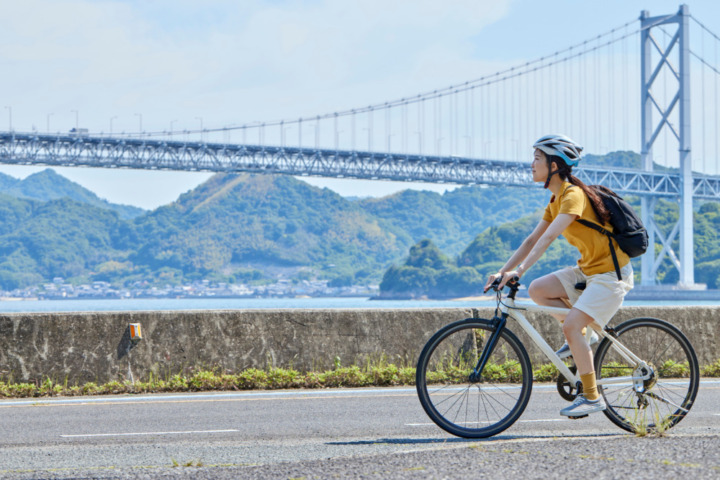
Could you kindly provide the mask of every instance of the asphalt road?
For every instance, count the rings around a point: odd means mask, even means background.
[[[418,401],[413,387],[285,391],[14,400],[0,400],[0,478],[452,478],[462,474],[521,475],[525,478],[568,478],[578,476],[578,468],[597,469],[596,478],[613,478],[631,473],[636,478],[720,477],[720,380],[703,380],[696,403],[689,415],[664,438],[638,438],[617,428],[601,413],[577,421],[558,416],[558,411],[568,404],[558,396],[553,385],[535,384],[530,404],[518,423],[498,436],[482,441],[470,441],[450,436],[429,421]]]

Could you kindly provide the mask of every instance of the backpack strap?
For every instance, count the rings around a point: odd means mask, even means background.
[[[614,234],[596,223],[583,219],[577,219],[576,221],[583,225],[593,229],[608,237],[609,247],[618,280],[622,282],[622,278],[619,263],[613,242]],[[569,184],[559,196],[561,199],[567,190],[575,186],[576,185]],[[608,189],[606,190],[611,193],[611,194],[617,196],[615,193]]]
[[[621,281],[622,277],[619,265],[619,263],[612,240],[613,238],[613,234],[604,228],[599,225],[584,219],[577,219],[576,221],[587,227],[591,228],[608,237],[610,251],[618,280]]]

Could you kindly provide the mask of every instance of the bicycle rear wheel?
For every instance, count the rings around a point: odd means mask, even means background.
[[[652,373],[650,379],[628,381],[624,383],[599,385],[598,389],[606,401],[607,407],[604,413],[614,423],[625,430],[636,433],[667,430],[683,419],[693,405],[699,386],[699,370],[697,358],[691,344],[680,330],[667,322],[652,318],[637,318],[623,323],[614,329],[618,340],[648,365]],[[643,375],[640,366],[632,365],[613,348],[609,339],[603,339],[595,355],[596,377],[600,379]]]
[[[520,416],[528,403],[532,387],[532,368],[525,348],[511,331],[504,329],[483,371],[476,382],[469,379],[483,351],[484,345],[495,329],[488,320],[469,319],[453,323],[440,330],[428,341],[419,358],[416,374],[416,385],[420,401],[428,416],[441,428],[454,435],[467,438],[483,438],[495,435],[510,427]]]

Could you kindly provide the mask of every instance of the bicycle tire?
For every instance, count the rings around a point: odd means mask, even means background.
[[[611,421],[624,430],[635,433],[659,432],[671,428],[686,416],[693,404],[698,391],[700,373],[696,354],[690,342],[678,328],[663,320],[652,318],[636,318],[623,323],[614,329],[615,337],[655,371],[650,379],[634,383],[598,385],[598,391],[604,397],[607,407],[604,413]],[[605,379],[617,376],[632,376],[638,366],[630,366],[611,345],[611,341],[606,338],[600,344],[594,357],[597,379]]]
[[[469,376],[482,352],[483,340],[489,338],[494,329],[492,321],[480,319],[466,319],[446,326],[433,335],[420,354],[416,372],[416,386],[420,402],[432,421],[447,432],[463,438],[486,438],[497,434],[508,428],[520,417],[527,405],[531,394],[533,377],[531,364],[526,349],[515,335],[505,327],[478,382],[470,381]]]

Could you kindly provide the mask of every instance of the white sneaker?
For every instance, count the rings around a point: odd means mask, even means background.
[[[569,346],[566,341],[561,348],[554,353],[561,359],[569,358],[572,354],[570,350]],[[599,340],[599,336],[597,334],[594,330],[590,330],[590,338],[587,344],[592,345],[596,344]]]
[[[582,395],[578,395],[573,403],[569,406],[561,410],[559,414],[570,417],[581,417],[598,411],[602,411],[606,409],[606,405],[602,397],[600,397],[596,400],[592,401],[588,400]]]

